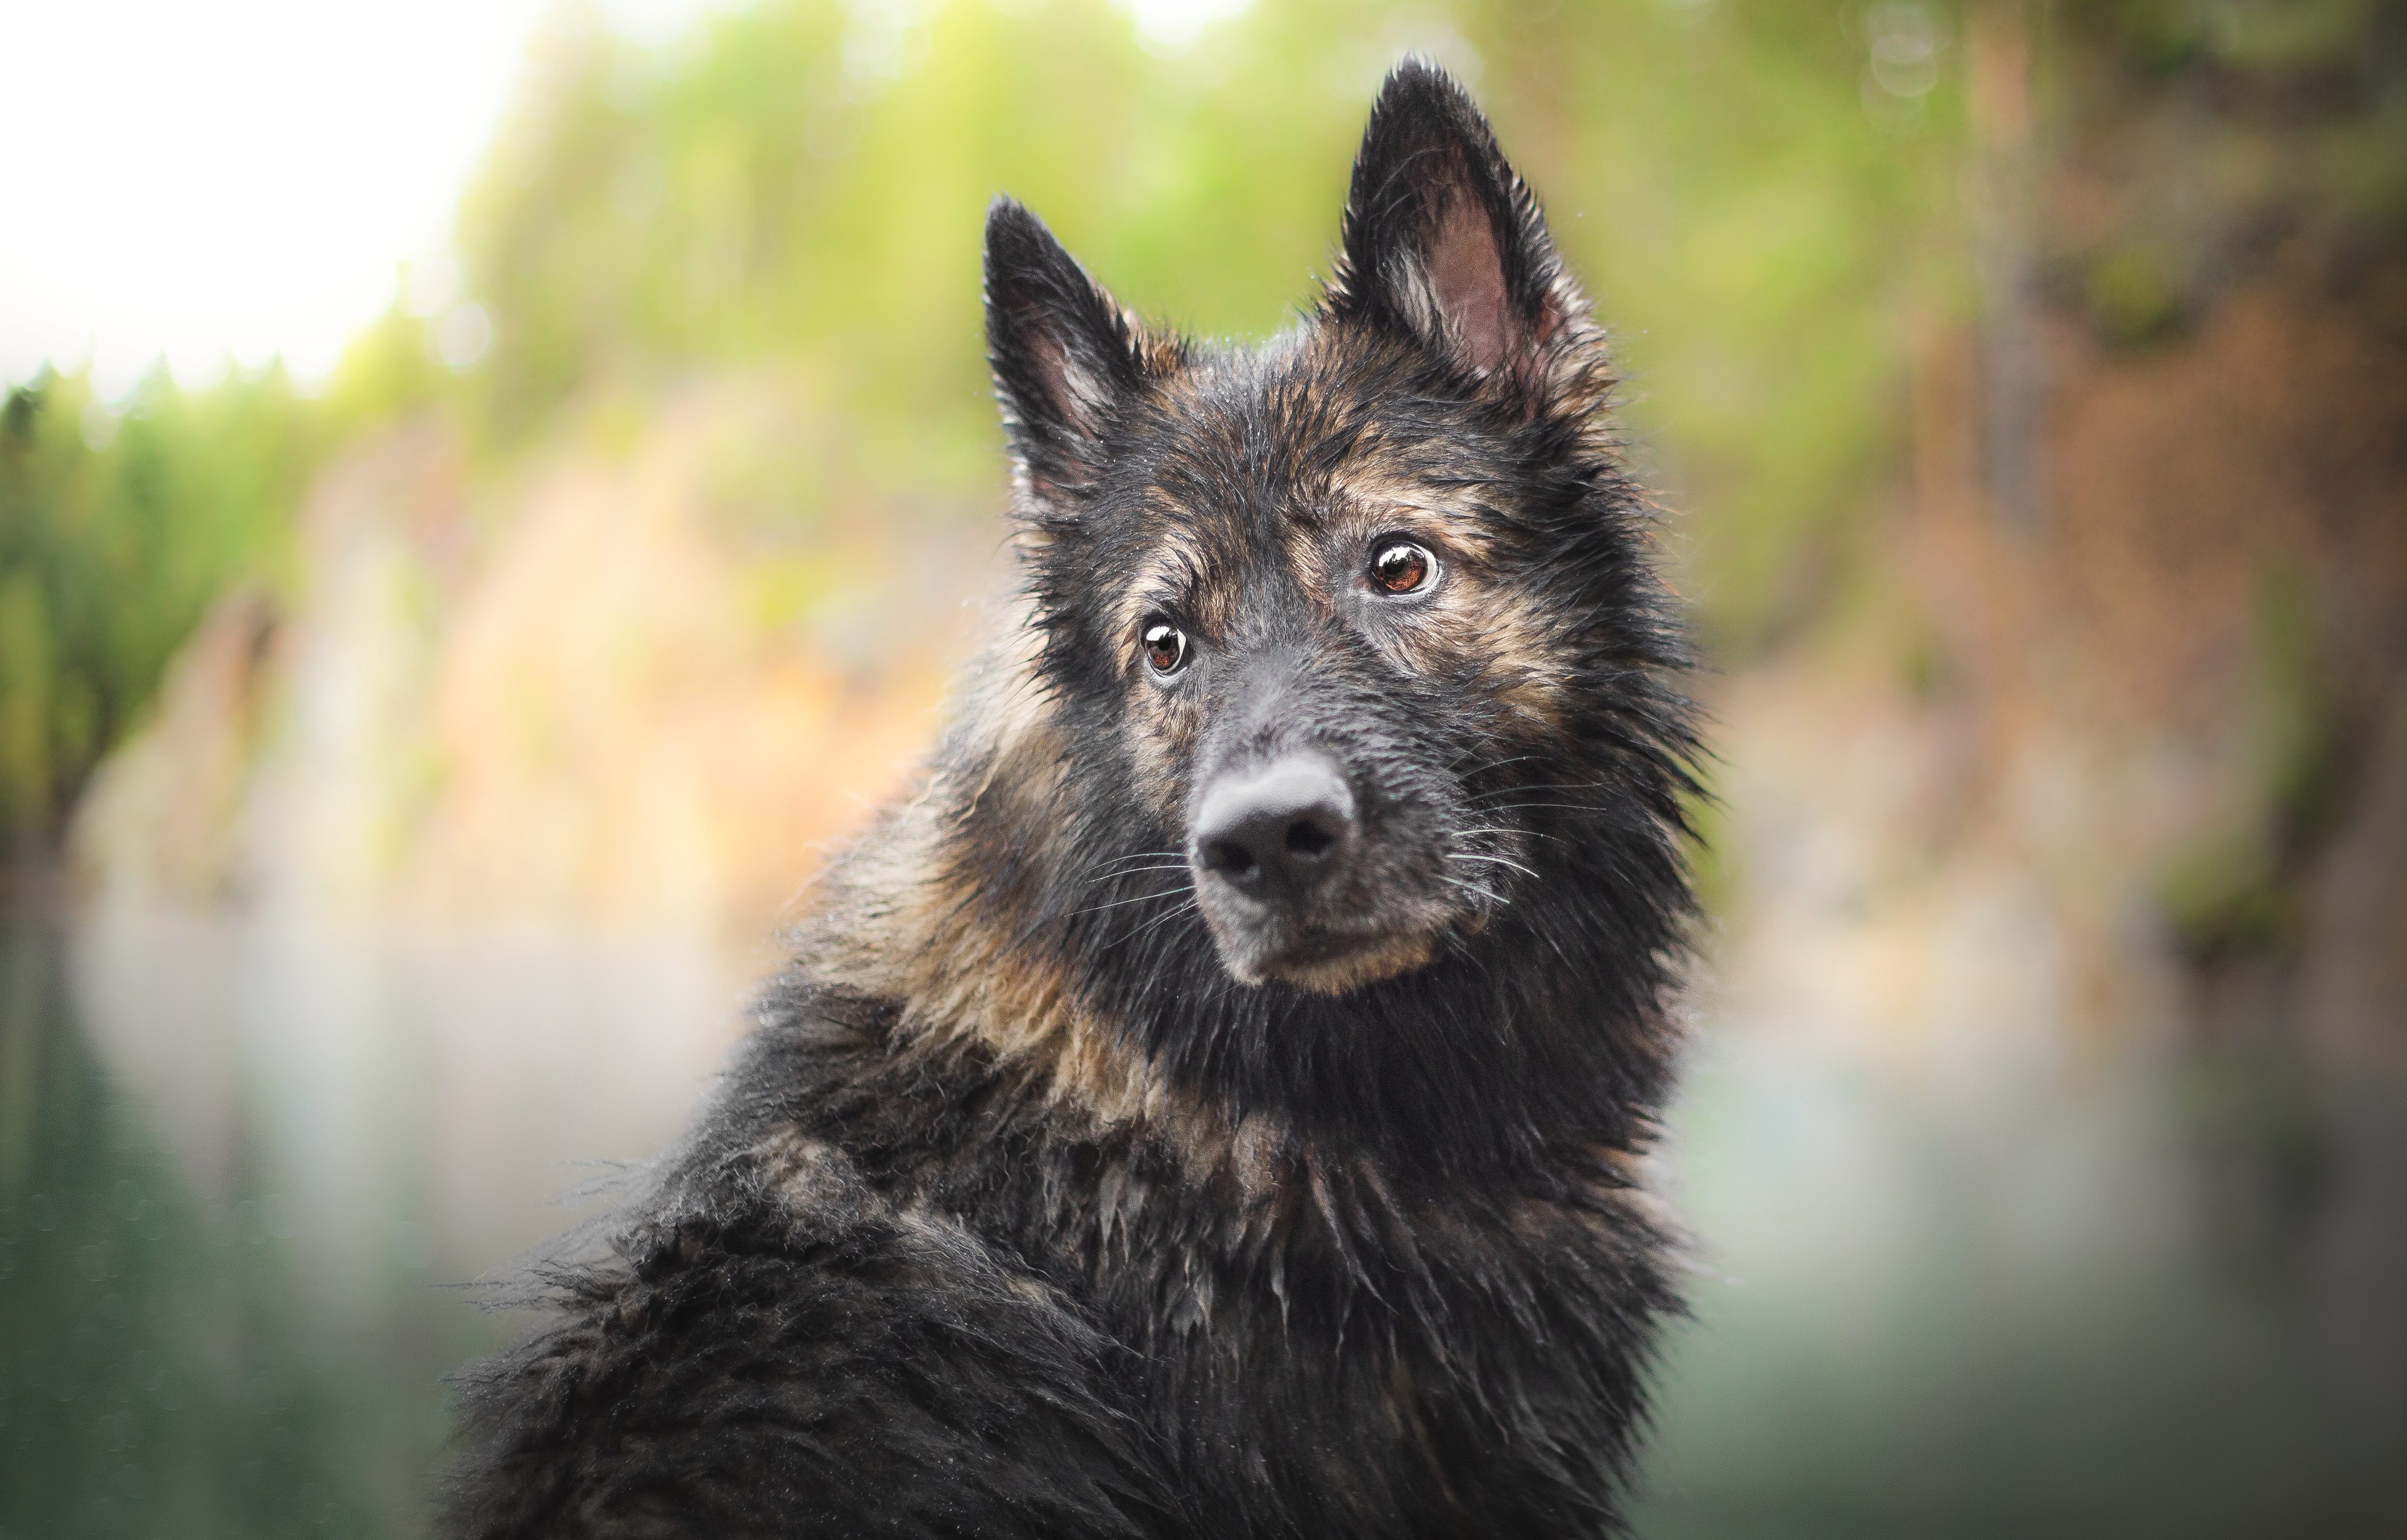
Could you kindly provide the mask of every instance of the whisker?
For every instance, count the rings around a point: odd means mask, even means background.
[[[1071,912],[1065,919],[1132,904],[1165,898],[1180,892],[1192,891],[1192,883],[1158,891],[1145,893],[1086,907]]]
[[[1590,790],[1607,790],[1616,783],[1601,779],[1585,782],[1545,782],[1524,783],[1517,786],[1496,789],[1481,793],[1483,797],[1508,795],[1517,792],[1537,791],[1563,792]]]
[[[1540,796],[1566,796],[1576,791],[1601,791],[1604,787],[1506,787],[1499,791],[1486,791],[1471,800],[1471,806],[1480,809],[1494,806],[1499,796],[1525,796],[1531,793]]]
[[[1189,869],[1184,861],[1176,863],[1128,868],[1118,872],[1108,873],[1088,879],[1088,885],[1151,872],[1173,871],[1184,871]]]
[[[1534,870],[1506,858],[1465,852],[1448,852],[1446,859],[1460,861],[1465,860],[1483,862],[1504,865],[1536,879],[1539,876]]]
[[[1565,790],[1565,784],[1559,782],[1528,782],[1507,787],[1492,788],[1481,793],[1482,797],[1510,794],[1517,791],[1539,790]]]
[[[1135,862],[1153,860],[1184,860],[1184,852],[1179,850],[1156,850],[1130,853],[1107,859],[1097,863],[1096,869],[1107,868]]]
[[[1460,879],[1441,876],[1440,880],[1455,888],[1476,894],[1499,905],[1510,906],[1510,900],[1481,886]]]
[[[1104,949],[1110,949],[1135,940],[1170,920],[1190,912],[1200,912],[1200,903],[1191,896],[1163,914],[1148,921],[1117,941],[1108,944]]]
[[[1516,829],[1501,827],[1471,827],[1452,832],[1455,838],[1474,834],[1524,834],[1566,843],[1561,836],[1543,831]]]

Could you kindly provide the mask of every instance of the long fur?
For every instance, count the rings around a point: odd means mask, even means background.
[[[1681,851],[1692,742],[1677,618],[1650,564],[1648,520],[1602,416],[1613,380],[1603,346],[1531,198],[1467,97],[1434,67],[1408,60],[1384,88],[1358,163],[1339,273],[1312,318],[1260,349],[1213,348],[1147,330],[1108,297],[1024,208],[1000,202],[989,221],[990,347],[1017,463],[1024,586],[1014,625],[969,672],[932,765],[833,868],[719,1095],[588,1256],[536,1278],[551,1324],[463,1376],[462,1451],[445,1509],[456,1535],[1561,1535],[1616,1533],[1655,1324],[1677,1307],[1667,1230],[1641,1179],[1676,1048],[1667,1005],[1691,907]],[[1341,763],[1364,797],[1365,853],[1337,919],[1376,934],[1346,986],[1235,982],[1200,895],[1189,814],[1213,776],[1299,743]],[[1416,608],[1362,598],[1353,554],[1399,526],[1443,553],[1446,585]],[[1134,628],[1175,614],[1204,659],[1174,688],[1146,675]]]

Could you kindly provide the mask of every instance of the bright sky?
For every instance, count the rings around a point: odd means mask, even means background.
[[[406,6],[351,0],[0,0],[0,140],[7,146],[0,190],[0,383],[21,382],[48,360],[68,369],[89,361],[104,397],[121,395],[162,356],[182,384],[208,384],[231,363],[254,367],[279,354],[304,381],[323,378],[349,336],[391,303],[400,263],[441,250],[459,195],[478,163],[515,80],[526,41],[548,0],[411,0]],[[1147,45],[1175,51],[1246,0],[1122,0]],[[598,0],[616,29],[652,43],[669,39],[717,0]],[[853,0],[857,7],[928,10],[942,0]]]
[[[305,379],[323,377],[348,336],[392,301],[399,262],[441,249],[460,193],[488,143],[545,0],[415,0],[404,7],[339,0],[0,0],[0,129],[9,149],[0,188],[0,382],[22,381],[47,359],[69,367],[90,359],[105,395],[122,393],[162,355],[182,383],[214,381],[230,360],[254,366],[279,353]],[[602,8],[620,29],[657,39],[690,19],[704,0],[611,0]]]

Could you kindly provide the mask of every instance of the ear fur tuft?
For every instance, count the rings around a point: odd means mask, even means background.
[[[1148,350],[1139,328],[1029,208],[1007,197],[997,197],[990,207],[986,227],[985,290],[990,364],[1024,490],[1057,513],[1091,481],[1101,467],[1101,438],[1146,383]]]

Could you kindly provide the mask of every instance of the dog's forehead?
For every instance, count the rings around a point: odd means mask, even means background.
[[[1391,490],[1421,479],[1433,468],[1426,423],[1402,421],[1389,401],[1321,347],[1282,340],[1258,351],[1211,359],[1167,384],[1146,496],[1169,529],[1207,539],[1219,550],[1269,549],[1285,541],[1293,524],[1323,521],[1349,490],[1376,483]]]
[[[1133,561],[1118,609],[1121,625],[1135,628],[1151,613],[1173,608],[1207,635],[1220,634],[1246,603],[1319,593],[1329,587],[1331,545],[1405,525],[1458,525],[1460,476],[1442,434],[1433,437],[1426,421],[1400,420],[1391,406],[1308,339],[1207,360],[1164,386],[1152,431],[1157,435],[1135,493]]]
[[[1294,549],[1293,531],[1321,524],[1357,436],[1322,383],[1248,356],[1214,362],[1174,382],[1163,393],[1158,440],[1141,495],[1145,554],[1139,585],[1155,592],[1182,590],[1192,604],[1208,610],[1224,610],[1234,590],[1289,564]],[[1212,615],[1197,614],[1198,622],[1211,624]]]

